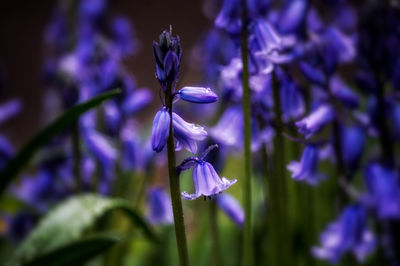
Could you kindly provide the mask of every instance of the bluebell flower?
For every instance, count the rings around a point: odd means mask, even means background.
[[[238,0],[224,0],[222,7],[218,15],[215,20],[215,26],[218,28],[225,29],[227,32],[232,33],[239,33],[241,29],[242,22],[241,21],[241,14],[240,1]]]
[[[119,110],[116,103],[113,101],[108,101],[108,102],[104,104],[104,115],[106,124],[108,131],[114,134],[118,132],[121,125],[122,118]]]
[[[10,100],[0,105],[0,124],[4,123],[5,122],[20,112],[22,107],[21,103],[19,100],[13,99],[15,100]]]
[[[153,121],[152,136],[151,141],[152,139],[152,147],[154,151],[158,152],[162,151],[162,150],[166,144],[169,136],[170,116],[167,109],[164,107],[159,111],[157,113]]]
[[[103,167],[109,168],[113,166],[118,154],[116,149],[111,145],[104,135],[100,133],[93,129],[92,129],[82,131],[83,139],[85,144],[88,149],[96,159],[100,162]]]
[[[335,115],[333,108],[330,105],[326,104],[322,104],[308,116],[297,122],[296,121],[296,126],[297,126],[300,133],[305,134],[306,138],[310,138],[313,134],[319,131],[323,126],[332,121]]]
[[[152,99],[152,95],[149,90],[145,89],[140,89],[132,92],[127,95],[122,104],[122,109],[125,116],[129,116],[140,110],[146,106],[150,103]]]
[[[178,91],[178,94],[179,98],[189,102],[198,103],[212,103],[217,101],[218,100],[218,96],[209,88],[199,87],[185,87]]]
[[[229,180],[224,177],[220,178],[211,164],[207,162],[203,161],[199,161],[194,167],[192,176],[195,190],[195,194],[190,194],[186,191],[182,192],[182,198],[189,200],[193,200],[201,196],[210,197],[218,194],[225,190],[235,183],[236,183],[237,179]]]
[[[278,28],[280,33],[285,34],[291,33],[296,31],[300,27],[304,20],[306,16],[307,12],[307,4],[308,6],[307,0],[294,0],[292,1],[286,1],[285,5],[279,15],[279,21]]]
[[[102,15],[104,12],[107,6],[107,1],[105,0],[84,0],[80,2],[79,8],[82,18],[95,19]]]
[[[235,197],[234,197],[228,193],[223,193],[217,196],[216,197],[216,201],[218,205],[225,214],[239,226],[243,226],[245,215],[242,207]]]
[[[164,189],[160,187],[152,187],[148,189],[147,198],[147,212],[146,216],[150,223],[160,225],[173,224],[173,216],[172,205],[171,200]]]
[[[240,108],[236,106],[226,109],[217,124],[217,125],[212,128],[210,132],[212,136],[217,142],[226,146],[237,147],[241,147],[243,132],[243,115]]]
[[[319,148],[315,145],[310,144],[305,147],[300,162],[292,161],[287,167],[292,173],[292,178],[298,181],[305,181],[312,185],[316,185],[320,181],[326,177],[318,172],[319,156]]]
[[[207,133],[204,128],[198,125],[186,122],[180,116],[173,112],[172,115],[174,133],[174,137],[176,141],[176,150],[180,150],[182,147],[194,154],[197,152],[197,141],[203,140],[207,137]]]
[[[352,252],[360,263],[361,262],[365,261],[366,257],[374,251],[376,246],[376,240],[372,232],[367,228],[367,217],[365,209],[358,205],[352,205],[345,208],[338,220],[330,224],[320,237],[321,247],[312,247],[312,254],[317,258],[327,260],[332,263],[337,263],[346,252]]]
[[[305,113],[305,106],[304,101],[297,84],[292,80],[286,76],[285,76],[281,83],[281,91],[280,89],[281,97],[281,102],[283,117],[282,117],[284,121],[288,121],[290,119],[297,119]]]
[[[171,32],[165,31],[160,35],[159,43],[153,41],[153,54],[155,59],[156,65],[156,76],[163,88],[166,89],[166,87],[171,85],[177,80],[179,73],[180,62],[182,54],[179,38],[177,37],[173,37]]]
[[[353,170],[357,169],[360,160],[363,153],[366,140],[366,134],[364,129],[359,126],[351,126],[347,127],[341,127],[341,141],[342,139],[341,147],[343,160],[345,164],[349,169]]]
[[[344,105],[350,108],[357,108],[359,104],[359,98],[344,82],[339,76],[335,75],[330,78],[329,85],[330,90],[334,96],[340,100]]]
[[[398,181],[398,176],[395,171],[389,168],[383,166],[377,163],[371,163],[366,169],[364,174],[365,182],[369,191],[370,199],[379,219],[400,219],[400,187]]]

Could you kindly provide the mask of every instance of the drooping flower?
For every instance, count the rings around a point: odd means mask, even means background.
[[[196,165],[194,166],[193,171],[193,181],[195,190],[195,194],[190,194],[186,191],[182,192],[182,198],[189,200],[193,200],[201,196],[210,197],[218,194],[225,190],[235,183],[236,183],[237,179],[229,180],[224,177],[220,178],[211,164],[207,162],[203,161],[198,161]]]
[[[332,263],[337,263],[346,252],[352,252],[359,262],[363,262],[369,254],[375,250],[376,242],[375,238],[371,230],[367,226],[367,221],[366,210],[362,207],[358,205],[352,205],[345,208],[338,220],[330,224],[324,232],[320,236],[321,247],[312,247],[312,254],[318,258],[327,260]]]
[[[313,134],[317,132],[326,124],[332,121],[334,117],[334,110],[330,105],[326,104],[322,104],[308,116],[297,122],[296,121],[296,125],[299,129],[299,132],[305,135],[307,137],[305,138],[310,138]]]
[[[367,186],[371,200],[376,212],[379,219],[400,219],[400,187],[398,181],[398,177],[395,171],[389,168],[383,166],[377,163],[371,163],[367,168],[364,175]]]
[[[244,220],[245,215],[242,207],[235,197],[234,197],[228,193],[223,193],[217,196],[216,197],[216,201],[218,205],[225,214],[237,224],[240,226],[243,226]]]
[[[170,116],[167,109],[164,106],[160,111],[159,110],[153,120],[152,137],[152,147],[154,151],[159,152],[163,149],[167,142],[168,136],[169,136]]]
[[[182,147],[194,154],[197,152],[197,141],[203,140],[207,137],[207,133],[204,128],[198,125],[186,122],[180,116],[173,112],[172,115],[174,133],[174,137],[176,141],[176,150],[180,150]]]
[[[364,150],[366,135],[365,131],[361,127],[357,126],[351,126],[347,127],[341,127],[341,141],[342,139],[341,147],[343,160],[345,164],[348,168],[352,170],[357,168],[362,154]]]
[[[311,185],[315,185],[325,177],[318,172],[319,154],[319,150],[317,146],[311,144],[306,146],[303,152],[300,162],[292,161],[287,167],[292,173],[292,178],[299,181],[305,181]]]
[[[160,225],[173,224],[173,215],[171,199],[167,194],[163,188],[159,187],[152,187],[148,190],[147,197],[148,195],[147,204],[147,212],[146,216],[150,223]]]

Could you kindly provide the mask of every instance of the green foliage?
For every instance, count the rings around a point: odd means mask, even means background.
[[[63,131],[73,124],[82,114],[99,105],[106,100],[111,98],[120,93],[120,90],[113,90],[100,95],[86,102],[77,105],[71,108],[56,119],[49,125],[42,130],[25,145],[19,152],[14,159],[10,161],[0,173],[0,194],[5,190],[12,180],[24,167],[38,150],[55,136]]]
[[[147,223],[131,208],[129,202],[121,199],[116,199],[106,198],[93,194],[87,194],[73,197],[61,203],[46,215],[34,230],[20,246],[15,253],[11,261],[10,265],[47,265],[54,265],[52,264],[43,264],[44,261],[60,260],[55,265],[70,265],[75,261],[88,259],[112,246],[117,240],[114,238],[97,236],[85,239],[82,238],[85,232],[95,224],[105,214],[112,210],[118,209],[123,211],[132,221],[136,225],[141,228],[148,237],[155,240],[155,237]],[[41,264],[36,263],[42,262]]]

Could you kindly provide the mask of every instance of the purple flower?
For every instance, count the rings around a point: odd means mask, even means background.
[[[324,178],[324,175],[318,173],[319,153],[318,147],[315,145],[307,145],[303,152],[300,162],[292,161],[287,167],[292,173],[292,178],[298,181],[305,181],[312,185],[316,185],[318,182]]]
[[[243,129],[243,118],[241,110],[239,107],[229,107],[224,113],[215,127],[212,128],[211,133],[212,137],[220,143],[226,146],[237,147],[241,147],[243,132],[242,127]]]
[[[19,113],[22,107],[21,102],[18,100],[14,99],[14,100],[7,101],[7,102],[0,105],[0,124],[2,124],[14,116],[18,113]]]
[[[186,191],[182,192],[182,196],[184,199],[191,200],[198,198],[202,195],[206,197],[210,197],[220,193],[228,188],[232,185],[237,181],[236,179],[232,180],[229,180],[224,177],[220,178],[211,164],[207,162],[203,161],[199,161],[193,169],[193,181],[195,189],[195,194],[188,194]]]
[[[242,207],[235,197],[234,197],[228,193],[224,193],[217,196],[216,197],[216,201],[218,205],[227,216],[240,226],[243,226],[244,220],[245,215]]]
[[[363,262],[369,254],[375,250],[376,242],[372,232],[367,228],[366,211],[361,206],[353,205],[346,208],[342,213],[341,217],[336,221],[330,224],[320,237],[321,247],[312,247],[312,253],[316,258],[327,260],[333,263],[337,263],[346,252],[352,252],[359,262]]]
[[[0,134],[0,169],[1,169],[6,165],[7,161],[11,159],[14,154],[14,148],[7,138],[4,136]]]
[[[292,1],[287,1],[285,6],[280,14],[279,19],[279,24],[278,28],[281,33],[290,33],[298,29],[299,26],[301,25],[305,18],[307,9],[307,1],[305,0],[296,0]]]
[[[182,54],[179,38],[177,37],[173,37],[171,32],[163,31],[164,32],[160,35],[160,39],[158,43],[156,42],[153,43],[153,52],[156,63],[156,75],[158,80],[165,90],[167,86],[172,85],[177,79],[179,74],[180,62]]]
[[[282,48],[282,43],[281,39],[278,34],[270,23],[266,21],[262,20],[257,20],[254,25],[254,33],[256,41],[257,42],[260,49],[263,53],[268,54],[274,51],[283,49]]]
[[[226,30],[227,32],[232,33],[236,33],[240,32],[241,28],[241,11],[240,4],[239,0],[224,0],[222,7],[216,19],[215,20],[215,25],[217,28],[221,28]]]
[[[334,111],[332,107],[330,105],[326,104],[321,104],[317,109],[313,111],[310,115],[295,123],[298,128],[300,133],[305,134],[306,138],[310,138],[313,134],[317,132],[325,125],[333,120],[334,116]]]
[[[153,150],[157,152],[161,152],[165,145],[166,145],[169,134],[170,120],[170,116],[167,109],[164,107],[159,111],[157,113],[153,121],[152,136],[151,138],[152,142],[152,146]]]
[[[174,137],[176,141],[176,150],[180,150],[182,147],[194,154],[197,152],[197,141],[203,140],[207,137],[207,133],[204,128],[195,124],[189,123],[183,120],[180,116],[173,112],[172,114],[174,134]]]
[[[109,142],[104,135],[100,133],[93,129],[87,129],[89,130],[84,130],[83,135],[83,139],[88,149],[96,158],[101,163],[103,167],[108,168],[114,165],[114,162],[117,158],[117,151]]]
[[[342,127],[341,130],[342,139],[341,148],[342,152],[343,160],[347,167],[352,169],[356,169],[363,153],[366,139],[366,134],[364,129],[358,126],[351,126],[349,127]]]
[[[179,98],[180,98],[186,101],[196,103],[212,103],[217,101],[218,100],[218,96],[209,88],[199,87],[185,87],[178,91]]]
[[[123,113],[127,116],[131,115],[140,110],[146,106],[151,102],[152,98],[152,94],[146,89],[142,89],[131,92],[124,100],[122,106]]]
[[[398,181],[398,175],[392,169],[388,168],[376,163],[371,163],[367,168],[364,174],[364,176],[370,196],[369,200],[371,200],[375,208],[377,215],[380,219],[400,219],[400,187]]]
[[[171,199],[167,194],[163,188],[159,187],[153,187],[148,190],[147,197],[148,195],[147,204],[147,213],[146,215],[148,220],[153,224],[164,225],[173,223],[173,215]]]
[[[132,30],[131,25],[128,20],[122,17],[118,17],[113,20],[111,27],[112,27],[113,40],[117,49],[116,50],[120,52],[123,55],[129,55],[133,53],[135,51],[136,45],[133,40],[132,35]]]
[[[330,78],[330,89],[333,95],[341,101],[345,105],[350,108],[354,108],[358,107],[359,103],[359,99],[357,95],[347,86],[339,76],[336,75]]]

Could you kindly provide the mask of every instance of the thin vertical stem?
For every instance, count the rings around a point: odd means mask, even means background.
[[[287,199],[288,193],[287,194],[286,173],[286,166],[285,143],[282,135],[283,131],[282,113],[281,104],[280,91],[278,85],[279,85],[275,73],[272,74],[273,80],[273,95],[274,101],[275,123],[276,134],[274,140],[274,158],[275,170],[276,186],[278,191],[277,194],[278,216],[279,228],[272,228],[276,230],[280,230],[280,238],[282,245],[280,250],[283,254],[280,259],[282,260],[282,265],[293,265],[291,262],[291,249],[290,236],[289,219]]]
[[[82,157],[80,147],[80,146],[79,125],[77,121],[72,127],[71,136],[72,140],[73,156],[73,169],[75,181],[76,189],[77,193],[82,191],[82,182],[81,165],[81,161]]]
[[[189,266],[189,260],[186,237],[182,204],[181,198],[180,185],[180,181],[178,173],[176,169],[175,142],[174,144],[172,117],[172,104],[173,100],[171,87],[167,89],[166,96],[166,103],[170,116],[169,135],[167,143],[168,160],[169,180],[172,205],[174,220],[175,232],[180,263],[181,266]]]
[[[248,40],[247,17],[247,11],[246,0],[242,0],[242,19],[241,42],[241,53],[243,66],[242,77],[243,98],[242,103],[244,122],[244,161],[245,165],[244,188],[244,194],[243,192],[244,199],[245,219],[244,230],[243,253],[243,265],[248,266],[252,266],[253,264],[252,232],[251,227],[252,222],[251,205],[251,112],[250,93],[249,80],[248,57]]]
[[[212,265],[217,266],[223,266],[223,262],[221,256],[218,225],[217,209],[217,205],[216,200],[212,200],[210,204],[210,227],[212,243]]]

